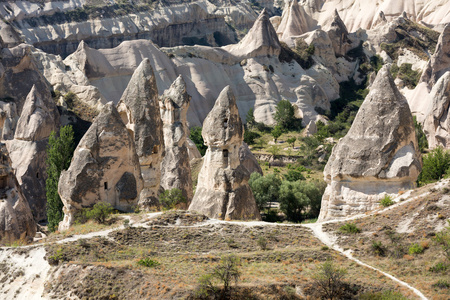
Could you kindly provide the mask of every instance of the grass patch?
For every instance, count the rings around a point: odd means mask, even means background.
[[[339,231],[343,233],[347,233],[354,234],[359,233],[361,232],[360,228],[357,227],[356,224],[352,223],[347,223],[343,225],[339,228]]]

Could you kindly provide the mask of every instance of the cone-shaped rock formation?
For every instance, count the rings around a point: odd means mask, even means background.
[[[280,39],[280,40],[284,41],[290,37],[294,36],[298,36],[303,34],[311,30],[317,26],[317,22],[312,19],[305,11],[302,6],[299,5],[297,0],[293,0],[292,2],[286,2],[285,8],[282,15],[280,24],[277,29],[277,33]]]
[[[189,130],[186,117],[191,98],[186,91],[186,86],[181,74],[171,86],[169,89],[164,92],[160,101],[161,115],[163,123],[163,128],[165,148],[165,155],[161,164],[161,186],[167,190],[177,188],[183,192],[183,196],[190,202],[193,196],[193,193],[189,154],[186,140],[189,135]]]
[[[160,166],[164,149],[164,145],[161,116],[160,114],[158,94],[155,77],[149,59],[144,59],[135,71],[131,79],[118,104],[118,110],[122,119],[134,140],[144,182],[144,188],[141,193],[139,203],[140,205],[147,206],[157,204],[158,193],[160,188],[161,171]]]
[[[213,108],[204,121],[202,135],[205,143],[208,147],[198,179],[198,185],[189,210],[199,212],[212,218],[231,219],[260,219],[260,215],[252,192],[248,184],[249,174],[245,167],[240,164],[239,155],[239,149],[243,140],[243,126],[238,111],[235,97],[228,85],[220,94]]]
[[[25,241],[33,238],[36,232],[36,223],[35,223],[28,203],[24,197],[14,174],[14,171],[11,167],[11,161],[7,152],[5,144],[0,144],[0,241],[8,243],[21,239]]]
[[[75,214],[83,208],[91,206],[98,202],[109,202],[113,207],[122,211],[130,211],[137,203],[143,184],[139,163],[134,144],[113,103],[109,102],[103,108],[77,146],[69,169],[62,172],[58,186],[58,192],[64,205],[64,220],[59,224],[59,229],[66,229],[73,223]]]
[[[348,133],[334,148],[324,171],[324,175],[328,185],[322,199],[322,205],[319,219],[323,220],[357,214],[376,208],[383,193],[396,193],[401,190],[413,188],[418,175],[421,170],[421,161],[412,116],[406,99],[400,94],[389,72],[388,67],[384,66],[378,73],[370,92],[364,101]]]
[[[329,30],[327,32],[333,45],[336,56],[344,56],[351,47],[351,42],[348,37],[348,31],[344,23],[335,9],[334,17]]]

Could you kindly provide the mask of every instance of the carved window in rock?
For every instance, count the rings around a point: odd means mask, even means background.
[[[228,120],[226,117],[223,122],[223,127],[226,128],[228,127]]]
[[[107,190],[108,188],[108,182],[104,182],[104,190]]]
[[[226,149],[224,149],[223,152],[223,156],[224,158],[228,158],[229,154],[229,151]]]
[[[155,145],[152,150],[152,154],[157,154],[158,152],[158,147],[159,146]]]

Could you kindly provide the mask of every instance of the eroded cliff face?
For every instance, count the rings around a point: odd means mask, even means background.
[[[324,170],[324,177],[328,184],[322,199],[322,205],[319,220],[324,220],[349,216],[369,211],[377,207],[382,196],[386,193],[394,193],[415,187],[415,182],[421,170],[421,160],[416,138],[412,115],[406,100],[399,92],[389,71],[388,66],[384,66],[378,73],[369,93],[365,99],[347,135],[335,146]]]

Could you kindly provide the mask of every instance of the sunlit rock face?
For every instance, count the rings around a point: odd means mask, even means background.
[[[324,175],[328,185],[322,199],[322,205],[319,220],[324,220],[354,215],[371,210],[379,206],[379,201],[385,193],[394,193],[415,187],[415,182],[421,170],[421,160],[411,112],[406,100],[397,89],[386,65],[379,72],[348,133],[334,148],[324,171]]]

